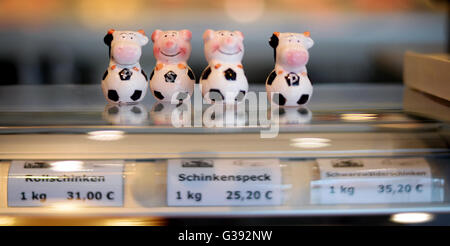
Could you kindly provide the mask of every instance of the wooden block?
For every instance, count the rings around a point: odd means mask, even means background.
[[[450,101],[437,97],[433,96],[417,90],[405,86],[403,98],[403,107],[405,111],[411,113],[426,117],[443,121],[450,122]]]
[[[410,87],[427,93],[450,101],[450,58],[449,54],[421,54],[409,51],[405,53],[404,62],[404,66],[403,77],[405,85]]]

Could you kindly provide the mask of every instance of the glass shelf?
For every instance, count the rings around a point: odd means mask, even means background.
[[[224,117],[208,115],[200,121],[200,125],[177,127],[172,124],[171,117],[177,105],[159,104],[149,94],[141,104],[121,106],[106,105],[99,86],[64,85],[52,86],[5,86],[0,89],[0,182],[2,189],[0,200],[0,216],[83,217],[109,217],[206,218],[248,218],[328,216],[367,215],[388,215],[405,212],[422,212],[437,214],[450,212],[448,180],[450,176],[449,161],[449,126],[447,122],[420,113],[403,110],[403,86],[392,85],[344,84],[346,85],[316,85],[313,98],[307,108],[263,108],[258,114],[270,115],[263,121],[251,122],[252,111],[247,109],[242,115],[231,113],[231,126],[225,113]],[[276,165],[269,170],[280,172],[280,182],[268,186],[279,190],[279,204],[262,206],[225,204],[212,206],[170,205],[168,199],[170,178],[174,175],[168,171],[169,164],[175,160],[229,162],[255,160],[273,161]],[[104,187],[122,187],[122,199],[118,206],[110,207],[100,203],[92,207],[74,206],[63,196],[59,202],[50,202],[34,207],[15,206],[13,202],[21,194],[20,189],[31,193],[30,187],[10,180],[25,180],[24,175],[13,171],[27,163],[53,163],[66,161],[78,163],[120,162],[123,168],[121,172],[90,170],[99,176],[118,175],[121,183],[109,184]],[[325,192],[331,186],[341,187],[342,181],[332,179],[325,182],[321,174],[325,170],[321,163],[332,160],[345,160],[350,163],[378,160],[379,163],[418,160],[422,163],[420,168],[426,168],[427,177],[393,177],[348,179],[345,184],[360,190],[363,196],[352,200],[334,198]],[[386,198],[372,200],[366,197],[379,194],[380,185],[389,185],[413,190],[426,181],[426,195],[416,197]],[[183,108],[193,123],[196,112],[191,105]],[[362,171],[399,170],[399,166],[377,169],[366,166]],[[276,136],[264,138],[262,133],[276,127]],[[206,182],[201,188],[205,191],[217,189]],[[222,120],[223,126],[208,127],[210,120],[216,123]],[[200,112],[204,116],[211,106],[203,104]],[[235,185],[234,189],[249,189],[244,185]],[[265,91],[262,86],[249,89],[255,91]],[[70,165],[63,165],[70,169],[64,174],[71,175]],[[48,192],[57,192],[55,188],[49,188]],[[233,174],[241,169],[230,169]],[[73,188],[79,187],[75,181]]]

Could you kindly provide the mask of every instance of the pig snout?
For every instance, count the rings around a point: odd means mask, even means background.
[[[141,54],[140,53],[140,48],[137,46],[133,45],[119,44],[120,45],[116,45],[113,49],[113,55],[115,60],[120,64],[131,64],[136,63],[139,59]]]
[[[306,64],[309,58],[308,52],[300,50],[290,50],[286,52],[286,61],[289,66],[302,66]]]
[[[238,44],[237,40],[236,39],[231,37],[228,37],[222,40],[222,45],[227,48],[230,49],[235,48]]]
[[[165,49],[169,50],[173,50],[174,49],[176,45],[175,42],[171,41],[166,41],[164,45]]]

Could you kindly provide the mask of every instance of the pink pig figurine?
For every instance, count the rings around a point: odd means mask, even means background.
[[[187,30],[173,31],[175,30],[163,31],[158,29],[154,31],[151,37],[154,44],[153,52],[157,62],[155,67],[150,76],[150,88],[153,95],[160,101],[169,101],[174,103],[189,99],[192,94],[194,89],[195,79],[194,73],[187,64],[191,51],[191,46],[190,42],[192,35],[191,31]]]
[[[204,32],[203,38],[204,40],[204,49],[205,55],[208,65],[201,75],[200,84],[204,98],[207,103],[215,102],[219,102],[227,104],[232,104],[243,101],[248,90],[248,84],[241,61],[244,53],[244,47],[243,43],[244,35],[239,31],[230,31],[222,30],[216,31],[209,29]]]

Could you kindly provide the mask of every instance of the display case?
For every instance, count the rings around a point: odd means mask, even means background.
[[[439,218],[450,212],[449,195],[449,124],[421,113],[403,109],[403,94],[407,89],[400,85],[384,84],[327,84],[315,86],[315,94],[308,106],[299,108],[277,108],[264,103],[265,98],[256,96],[260,106],[256,109],[228,107],[218,109],[206,104],[195,107],[195,98],[188,104],[163,104],[147,96],[142,103],[131,105],[107,105],[98,85],[5,86],[0,89],[0,225],[68,224],[125,225],[181,223],[211,223],[216,220],[234,224],[308,224],[333,223],[334,219],[343,217],[373,222],[372,218],[381,218],[377,223],[405,222],[419,215],[432,222],[448,224],[448,219],[442,222]],[[250,91],[260,92],[265,90],[262,86],[251,86]],[[406,219],[395,219],[394,215],[406,215]]]

